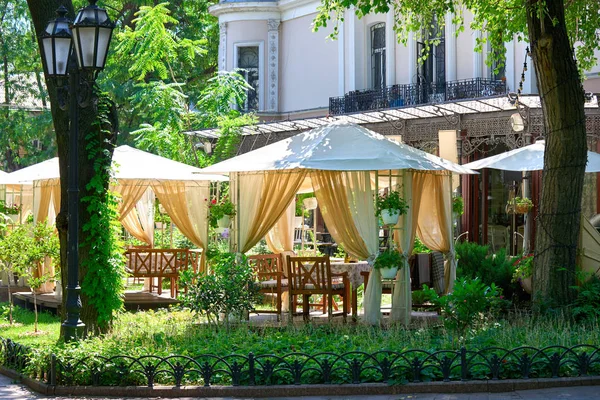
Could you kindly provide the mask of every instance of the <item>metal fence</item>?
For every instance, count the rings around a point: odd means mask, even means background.
[[[600,373],[599,347],[590,345],[578,345],[573,347],[551,346],[540,349],[525,346],[513,349],[489,348],[478,350],[459,349],[434,351],[412,350],[399,352],[383,350],[372,354],[358,351],[336,354],[328,352],[313,354],[293,353],[281,356],[273,355],[240,355],[234,354],[225,356],[201,355],[196,357],[176,356],[161,357],[151,355],[136,357],[121,355],[109,357],[91,356],[80,359],[60,359],[53,355],[49,358],[46,366],[39,371],[29,371],[29,375],[52,385],[78,385],[109,386],[132,385],[152,387],[156,384],[165,385],[220,385],[243,386],[288,384],[393,383],[432,381],[486,380],[544,378],[551,378],[596,375]],[[2,365],[23,371],[27,367],[30,350],[11,341],[2,339]]]
[[[475,79],[450,81],[441,84],[429,83],[394,85],[382,88],[352,91],[340,97],[330,97],[329,102],[329,115],[338,115],[357,112],[417,105],[464,99],[471,99],[499,95],[506,93],[506,82],[501,80],[493,80],[482,78]]]

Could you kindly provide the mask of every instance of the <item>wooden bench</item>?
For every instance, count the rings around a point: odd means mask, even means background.
[[[132,277],[139,278],[158,278],[158,284],[154,286],[151,279],[150,289],[151,293],[155,286],[159,295],[162,294],[162,279],[166,278],[170,279],[171,285],[171,297],[175,298],[178,291],[177,281],[179,276],[179,271],[192,267],[196,273],[200,258],[200,253],[189,249],[164,249],[142,248],[132,248],[125,251],[127,262],[126,267],[128,272]]]

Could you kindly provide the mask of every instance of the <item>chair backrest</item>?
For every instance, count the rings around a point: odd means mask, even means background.
[[[276,276],[283,272],[283,260],[281,254],[268,254],[264,255],[258,255],[248,256],[248,260],[257,275],[259,281],[275,279],[278,277]]]
[[[288,256],[287,258],[289,269],[289,276],[290,288],[292,292],[295,290],[326,291],[331,289],[331,270],[329,257],[292,257]]]

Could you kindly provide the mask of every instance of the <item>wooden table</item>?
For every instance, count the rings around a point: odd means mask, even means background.
[[[354,263],[334,262],[330,262],[332,273],[343,273],[347,271],[352,291],[352,316],[355,321],[357,317],[357,289],[363,282],[363,278],[360,273],[364,271],[369,271],[373,268],[365,261],[361,261]]]

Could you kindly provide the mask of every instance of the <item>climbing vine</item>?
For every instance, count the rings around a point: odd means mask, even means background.
[[[82,227],[85,238],[81,244],[89,250],[88,257],[81,262],[86,269],[86,273],[81,284],[82,292],[87,298],[90,305],[96,309],[98,317],[97,322],[97,330],[104,331],[109,327],[115,312],[123,308],[124,279],[125,275],[125,259],[123,255],[123,245],[120,234],[118,206],[118,194],[108,189],[108,184],[112,179],[110,146],[113,146],[110,139],[113,134],[110,129],[112,125],[109,116],[111,103],[106,94],[98,92],[98,116],[93,125],[97,129],[91,129],[85,138],[87,144],[85,149],[88,159],[93,161],[94,176],[86,186],[87,195],[80,200],[85,204],[90,218]]]

